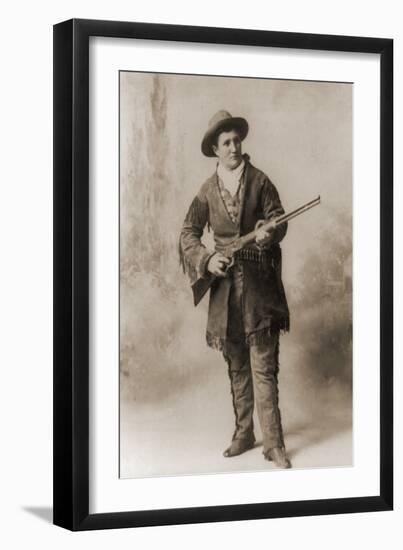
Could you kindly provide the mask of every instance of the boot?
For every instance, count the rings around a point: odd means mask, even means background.
[[[253,432],[249,439],[234,439],[229,447],[223,453],[224,457],[231,457],[239,455],[253,448],[255,443],[255,438]]]
[[[283,469],[287,469],[292,468],[291,463],[286,454],[284,447],[276,447],[268,451],[263,453],[265,457],[268,461],[272,461],[277,468]]]

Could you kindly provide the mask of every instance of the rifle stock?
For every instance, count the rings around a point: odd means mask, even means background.
[[[208,277],[204,278],[200,278],[192,285],[192,289],[194,301],[194,306],[198,305],[213,283],[217,277],[211,273]]]

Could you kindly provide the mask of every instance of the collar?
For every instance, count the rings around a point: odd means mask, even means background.
[[[218,163],[217,168],[217,174],[223,183],[225,187],[232,194],[230,195],[235,195],[244,172],[245,166],[245,162],[243,158],[241,162],[234,170],[229,170],[224,167],[221,163]]]

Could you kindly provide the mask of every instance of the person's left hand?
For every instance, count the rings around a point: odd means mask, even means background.
[[[274,234],[274,224],[270,224],[267,220],[259,220],[256,224],[255,229],[256,233],[255,238],[256,244],[259,246],[263,246],[269,244],[273,240]],[[265,228],[261,227],[266,224]]]

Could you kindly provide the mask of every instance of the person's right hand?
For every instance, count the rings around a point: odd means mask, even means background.
[[[207,266],[207,270],[214,275],[220,277],[226,277],[227,273],[226,272],[226,266],[230,263],[230,259],[229,259],[220,253],[216,252],[210,259]]]

